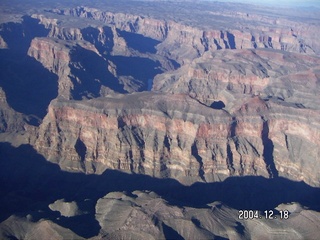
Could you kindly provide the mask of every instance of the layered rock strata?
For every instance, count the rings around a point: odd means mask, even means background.
[[[180,24],[170,19],[169,21],[161,20],[160,16],[153,18],[130,14],[107,12],[93,8],[81,7],[54,11],[58,14],[97,20],[101,21],[107,24],[111,24],[122,30],[140,34],[163,42],[157,47],[160,52],[169,52],[174,55],[179,62],[183,64],[186,55],[195,57],[207,50],[232,49],[259,48],[270,48],[288,51],[310,53],[310,54],[319,53],[319,46],[316,40],[316,33],[318,29],[306,23],[301,23],[283,18],[276,19],[271,15],[260,16],[256,14],[250,15],[246,13],[244,18],[240,13],[212,11],[207,15],[213,18],[211,19],[204,18],[204,24],[192,26],[183,23],[188,20],[182,18]],[[220,29],[222,25],[224,30],[220,30],[216,23],[209,24],[213,19],[221,23]],[[240,17],[241,21],[232,26],[227,25]],[[253,24],[253,21],[259,22],[259,24]],[[262,31],[260,27],[256,25],[263,26]],[[189,48],[191,44],[194,48]]]
[[[227,113],[205,107],[184,95],[166,95],[150,93],[142,93],[128,96],[122,96],[111,98],[103,98],[82,102],[68,102],[56,101],[51,104],[48,114],[44,120],[39,131],[39,137],[35,145],[39,152],[43,153],[49,160],[59,163],[62,168],[70,170],[101,173],[107,168],[123,170],[138,173],[142,173],[158,177],[166,177],[198,179],[203,178],[207,171],[212,178],[212,168],[216,169],[214,174],[230,175],[225,167],[226,149],[227,145],[226,138],[230,129],[228,124],[232,119]],[[207,160],[208,168],[202,161],[200,155],[203,150],[210,154],[215,154]],[[209,153],[205,150],[212,147]]]
[[[78,0],[76,4],[84,3],[92,7],[75,6],[71,3],[38,3],[45,8],[35,10],[29,1],[17,4],[13,0],[0,6],[17,6],[0,8],[0,74],[0,205],[4,208],[0,212],[0,238],[7,239],[136,239],[316,239],[319,235],[320,104],[319,91],[320,68],[319,21],[318,11],[312,9],[295,11],[237,4],[182,1],[112,1],[106,2]],[[240,210],[259,212],[261,218],[240,219]],[[265,219],[264,210],[273,211],[275,218]],[[279,211],[287,211],[285,220]]]
[[[2,47],[11,49],[15,42],[5,45],[13,36],[13,29],[26,42],[20,50],[27,51],[28,56],[41,63],[43,67],[58,76],[58,97],[49,104],[47,115],[37,130],[36,141],[29,140],[49,161],[58,162],[62,168],[89,173],[102,173],[106,168],[117,169],[160,177],[172,177],[184,181],[188,178],[192,181],[213,181],[236,175],[260,175],[268,177],[287,176],[319,186],[316,170],[318,166],[319,104],[319,57],[315,56],[318,50],[313,35],[301,30],[306,24],[313,30],[312,22],[304,21],[300,25],[291,19],[275,18],[270,12],[260,15],[235,13],[241,21],[232,26],[226,24],[232,15],[228,10],[218,15],[219,11],[207,12],[222,23],[221,28],[207,23],[202,28],[197,24],[186,24],[186,18],[176,22],[171,16],[166,21],[156,16],[141,16],[133,13],[113,12],[87,7],[77,7],[42,11],[29,17],[24,17],[22,23],[1,25]],[[137,91],[150,90],[153,81],[152,92],[122,96],[114,93],[129,93]],[[255,18],[262,25],[262,32],[258,33],[252,22]],[[6,114],[2,128],[4,132],[10,124]],[[38,29],[23,34],[28,24]],[[93,99],[80,102],[72,100]]]
[[[316,97],[319,87],[318,80],[320,68],[319,67],[320,61],[319,57],[284,52],[273,50],[260,49],[258,50],[226,50],[207,52],[202,56],[174,71],[166,73],[156,76],[153,86],[153,90],[172,93],[186,93],[200,102],[209,106],[215,101],[222,100],[225,104],[227,109],[231,110],[233,105],[246,96],[259,96],[263,98],[278,98],[286,102],[297,104],[301,104],[305,107],[314,109],[318,109],[320,99]]]
[[[248,98],[232,115],[224,110],[218,110],[202,105],[198,102],[184,95],[168,95],[149,93],[141,93],[128,96],[120,96],[112,98],[103,98],[80,102],[55,101],[50,105],[48,114],[45,118],[39,130],[39,136],[35,144],[37,150],[49,160],[58,163],[61,168],[71,171],[83,171],[87,173],[101,173],[108,168],[146,174],[157,177],[169,177],[178,179],[183,182],[187,181],[213,181],[236,175],[261,175],[267,177],[284,176],[293,179],[303,180],[313,185],[318,185],[317,172],[318,166],[319,126],[316,111],[286,105],[273,100],[266,102],[258,97]]]

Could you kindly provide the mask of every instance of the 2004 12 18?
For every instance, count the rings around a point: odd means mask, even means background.
[[[276,215],[274,211],[275,210],[267,210],[263,211],[263,214],[259,214],[261,213],[257,210],[239,210],[238,213],[239,213],[238,218],[241,220],[256,219],[260,219],[264,218],[269,220],[278,219],[276,218],[283,219],[288,219],[290,214],[288,210],[281,210],[280,209],[279,214]]]

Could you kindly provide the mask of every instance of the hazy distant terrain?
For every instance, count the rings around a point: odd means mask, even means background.
[[[202,1],[22,1],[13,0],[0,3],[0,239],[282,239],[317,239],[320,234],[320,178],[320,97],[320,24],[319,5],[317,1],[267,1],[262,4],[249,4],[237,1],[230,2]]]

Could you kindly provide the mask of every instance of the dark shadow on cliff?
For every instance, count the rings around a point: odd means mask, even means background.
[[[273,154],[274,152],[274,145],[272,141],[269,137],[269,128],[268,121],[265,121],[263,118],[263,128],[261,134],[262,142],[264,147],[263,152],[263,156],[267,169],[268,173],[270,178],[274,178],[278,177],[278,172],[275,165],[274,160]]]
[[[227,37],[229,44],[229,48],[232,49],[236,49],[235,38],[235,37],[232,33],[228,32],[227,33]]]
[[[116,65],[116,71],[118,76],[132,76],[139,85],[141,85],[138,91],[142,91],[151,90],[152,84],[152,79],[158,74],[163,72],[161,69],[161,64],[147,58],[139,57],[111,56],[110,53],[114,45],[113,33],[110,27],[103,27],[103,35],[97,28],[89,27],[81,31],[85,40],[95,45],[99,53],[107,59],[109,59]],[[112,76],[107,70],[107,61],[91,52],[81,49],[77,49],[73,55],[73,61],[79,61],[82,65],[82,69],[86,69],[86,71],[82,71],[81,69],[72,68],[72,71],[82,82],[81,86],[77,86],[78,90],[74,90],[77,92],[81,91],[80,95],[85,95],[85,91],[89,92],[96,98],[99,89],[97,79],[99,79],[101,84],[108,87],[117,92],[124,93],[123,85],[120,84],[118,79]],[[125,39],[129,47],[143,53],[156,53],[156,49],[155,46],[160,43],[159,41],[145,37],[142,35],[123,31],[119,31],[120,36]]]
[[[95,204],[98,199],[113,191],[122,191],[131,192],[135,190],[147,190],[154,191],[168,201],[169,205],[200,207],[207,207],[206,204],[216,201],[220,201],[235,209],[254,209],[259,210],[272,209],[281,203],[299,202],[310,209],[320,211],[319,201],[320,197],[320,189],[311,187],[304,183],[291,181],[280,177],[272,179],[266,179],[262,177],[236,177],[228,178],[224,182],[210,183],[197,183],[191,186],[185,186],[172,179],[159,179],[148,176],[135,174],[128,174],[113,170],[107,170],[101,175],[87,175],[79,173],[72,173],[61,171],[57,165],[48,162],[29,145],[23,145],[17,148],[13,147],[8,143],[0,143],[0,222],[14,214],[24,216],[31,212],[35,221],[43,218],[48,219],[62,226],[70,229],[79,235],[87,238],[98,235],[100,227],[95,218]],[[52,212],[47,206],[60,198],[66,201],[75,201],[80,204],[89,200],[89,204],[83,210],[90,212],[81,216],[66,218],[62,217],[58,218],[57,212]],[[168,235],[176,234],[168,229]]]
[[[172,228],[163,223],[162,226],[164,234],[167,240],[168,239],[183,240],[184,238],[177,232]]]
[[[110,60],[117,66],[117,71],[118,75],[123,76],[131,76],[136,79],[141,81],[142,86],[140,87],[139,91],[147,91],[148,89],[148,83],[150,86],[150,84],[149,80],[154,78],[157,74],[159,74],[163,72],[161,69],[161,65],[158,61],[154,61],[147,58],[138,57],[110,56]]]
[[[72,91],[72,95],[75,100],[80,100],[84,97],[91,98],[95,98],[100,96],[100,92],[101,86],[105,86],[117,92],[121,93],[125,93],[127,92],[123,89],[123,85],[120,84],[118,79],[113,76],[108,70],[108,62],[101,57],[97,53],[83,48],[79,46],[76,46],[71,53],[71,64],[69,64],[70,69],[73,76],[71,76],[74,85],[74,89]]]
[[[90,214],[68,218],[62,217],[56,212],[51,211],[48,207],[48,205],[58,199],[64,199],[68,201],[76,198],[80,202],[85,199],[95,199],[102,194],[94,187],[91,191],[89,186],[98,179],[93,175],[89,176],[79,173],[70,173],[61,171],[58,165],[46,161],[44,157],[40,155],[29,145],[23,145],[17,148],[12,147],[9,143],[0,143],[0,195],[0,222],[13,214],[25,216],[25,213],[31,213],[35,222],[43,218],[48,219],[64,227],[69,228],[76,233],[87,238],[97,235],[100,229],[98,222],[94,219],[94,204],[86,210],[90,210]]]
[[[4,40],[8,45],[8,47],[11,51],[26,55],[31,43],[32,39],[36,37],[43,37],[47,36],[50,30],[45,28],[43,25],[39,24],[40,21],[29,16],[22,16],[22,23],[16,23],[12,22],[1,24],[2,30],[1,35]]]
[[[38,62],[34,59],[26,55],[21,55],[9,50],[0,50],[0,85],[6,94],[8,104],[16,111],[29,115],[35,115],[42,119],[45,115],[50,101],[56,97],[58,93],[58,77],[46,69]]]
[[[33,38],[46,36],[49,31],[39,24],[39,20],[26,16],[21,19],[23,19],[22,23],[8,23],[2,24],[1,36],[8,45],[8,49],[0,49],[0,85],[6,93],[7,101],[12,108],[17,111],[29,115],[35,115],[39,118],[43,118],[46,114],[47,108],[51,100],[57,96],[58,89],[57,76],[52,73],[43,67],[42,64],[27,55],[28,49]]]
[[[203,167],[203,162],[202,158],[199,154],[198,147],[197,148],[197,144],[198,143],[194,142],[191,147],[191,152],[192,156],[196,159],[199,164],[199,169],[198,173],[200,177],[203,181],[205,181]]]
[[[114,44],[113,37],[114,39],[113,33],[111,29],[111,27],[105,26],[101,28],[102,32],[101,32],[96,28],[92,27],[88,27],[80,30],[83,37],[83,39],[93,44],[101,55],[105,56],[109,55],[113,48]]]
[[[150,38],[144,36],[140,34],[128,32],[126,31],[118,31],[119,35],[125,39],[128,46],[129,47],[138,51],[142,53],[155,53],[157,52],[156,47],[160,42],[160,41]],[[133,29],[132,29],[133,31],[135,30]]]
[[[310,186],[303,182],[296,182],[280,177],[272,179],[267,179],[263,177],[251,176],[247,176],[243,177],[231,177],[222,182],[216,183],[210,183],[206,184],[202,183],[196,183],[193,185],[184,189],[177,189],[168,194],[172,199],[179,199],[179,201],[183,201],[183,199],[188,199],[186,204],[196,207],[200,207],[214,201],[220,201],[231,207],[239,210],[241,209],[264,210],[273,209],[281,203],[286,203],[297,202],[313,210],[320,211],[320,206],[319,202],[320,196],[320,188],[315,188]]]

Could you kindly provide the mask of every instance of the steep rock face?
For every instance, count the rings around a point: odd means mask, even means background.
[[[285,106],[273,101],[265,102],[257,97],[245,100],[236,112],[232,115],[223,110],[217,110],[204,106],[193,100],[183,95],[166,95],[146,93],[129,96],[121,96],[113,98],[104,98],[82,102],[73,102],[55,101],[50,105],[49,112],[40,128],[39,136],[35,144],[38,151],[51,161],[58,163],[61,168],[71,171],[83,171],[87,173],[101,173],[107,168],[116,169],[159,177],[170,177],[178,179],[183,182],[188,181],[215,181],[229,176],[240,175],[261,175],[267,177],[285,176],[290,178],[303,180],[313,185],[319,185],[319,181],[317,176],[319,148],[318,136],[320,131],[317,122],[317,114],[312,111],[298,108]],[[302,147],[298,149],[294,148],[302,141],[312,150],[304,152]],[[296,117],[308,113],[310,118]],[[304,132],[303,136],[299,136],[299,132]]]
[[[9,132],[15,132],[23,130],[25,124],[23,120],[23,114],[15,112],[8,104],[6,98],[6,96],[4,92],[0,86],[0,133]]]
[[[76,55],[82,53],[82,55],[95,56],[93,57],[99,58],[99,53],[93,45],[85,41],[72,42],[63,40],[48,38],[34,38],[28,50],[28,55],[34,58],[42,64],[47,69],[54,73],[59,77],[58,82],[58,95],[63,98],[68,99],[78,98],[83,95],[98,94],[99,89],[95,89],[89,88],[85,90],[82,89],[86,84],[83,72],[87,70],[86,68]],[[105,68],[107,68],[107,62],[106,64]],[[83,92],[87,90],[87,93]]]
[[[42,63],[42,65],[59,76],[59,96],[69,99],[70,97],[70,91],[73,85],[68,76],[70,73],[69,63],[70,61],[70,48],[69,48],[63,44],[59,44],[59,42],[46,38],[36,38],[32,40],[31,45],[28,51],[28,55],[34,58]]]
[[[126,13],[113,13],[86,7],[76,7],[78,8],[52,10],[49,18],[43,15],[32,15],[50,30],[48,36],[66,41],[79,41],[95,47],[94,51],[108,60],[108,69],[120,82],[120,87],[110,89],[120,92],[124,90],[129,92],[138,91],[144,88],[139,77],[123,75],[117,71],[117,64],[108,55],[134,56],[150,58],[154,61],[159,61],[162,69],[170,70],[174,68],[168,59],[173,59],[181,64],[186,64],[185,68],[179,69],[179,71],[190,71],[198,63],[195,73],[188,72],[189,79],[194,74],[200,77],[207,74],[203,72],[203,65],[209,64],[216,60],[215,64],[220,65],[222,70],[219,77],[208,76],[211,82],[213,78],[224,79],[233,78],[243,82],[241,88],[244,93],[257,92],[250,82],[254,81],[260,85],[265,85],[269,79],[268,70],[275,70],[273,77],[278,77],[284,74],[284,68],[290,68],[289,72],[296,72],[295,67],[285,64],[287,60],[285,55],[280,59],[273,60],[261,51],[257,52],[259,56],[254,56],[255,52],[251,55],[246,52],[236,52],[227,60],[228,64],[220,60],[226,53],[218,51],[213,58],[209,52],[217,52],[214,50],[253,48],[270,48],[294,52],[302,52],[313,54],[316,50],[311,49],[311,42],[307,44],[308,36],[313,39],[312,34],[304,33],[299,30],[304,23],[300,25],[291,20],[279,19],[274,20],[270,17],[249,16],[245,17],[238,13],[236,15],[244,21],[236,24],[233,28],[221,30],[215,29],[208,29],[185,25],[180,22],[160,20],[159,19]],[[130,48],[130,39],[137,36],[144,36],[136,41],[143,42],[144,38],[150,40],[157,40],[152,47],[156,50],[158,56],[144,56],[141,52],[137,55],[136,50]],[[254,19],[258,19],[259,23],[272,24],[276,21],[274,29],[270,26],[263,26],[263,30],[260,34],[250,22]],[[67,21],[79,17],[89,22],[81,25],[77,28],[72,27]],[[247,67],[239,63],[237,67],[232,60],[244,58],[243,64],[251,63],[251,73],[246,73]],[[233,89],[235,84],[231,82],[227,87]],[[52,17],[59,17],[62,24]],[[101,27],[104,23],[113,27]],[[75,76],[73,82],[81,82]],[[200,56],[202,60],[191,61]],[[232,73],[228,72],[228,68],[234,68]],[[66,90],[72,88],[69,82],[69,86],[65,86]],[[214,98],[210,89],[209,98]],[[257,76],[264,80],[255,81]],[[213,16],[218,17],[218,13],[214,11]],[[93,92],[92,96],[102,95]],[[294,25],[295,30],[287,28]],[[204,70],[210,72],[210,66]],[[99,24],[100,21],[101,26],[89,26]],[[222,15],[231,16],[224,12]],[[217,88],[214,92],[221,92]],[[280,67],[283,63],[287,66]],[[239,72],[240,76],[234,76]],[[194,88],[194,82],[190,88]],[[158,86],[156,90],[162,89]],[[294,63],[299,68],[298,63]],[[248,26],[247,30],[244,26]],[[84,66],[76,66],[81,68]]]
[[[318,167],[319,161],[318,141],[319,129],[319,100],[317,92],[319,92],[319,58],[304,55],[286,54],[278,52],[262,50],[248,51],[234,51],[216,52],[198,59],[191,64],[184,66],[176,71],[168,74],[158,75],[154,83],[154,89],[172,93],[188,93],[191,97],[208,106],[227,110],[235,121],[233,134],[235,145],[230,146],[234,164],[238,164],[235,171],[242,172],[241,167],[247,157],[243,157],[249,152],[249,160],[254,161],[252,156],[263,156],[267,166],[270,177],[280,175],[306,181],[314,185],[318,185],[318,178],[313,163]],[[253,144],[249,151],[241,145],[246,141]],[[220,53],[225,56],[221,61]]]
[[[233,138],[235,137],[233,119],[228,113],[203,106],[197,102],[183,95],[138,94],[132,96],[94,100],[84,103],[55,102],[50,105],[49,112],[41,127],[39,137],[36,143],[36,148],[50,160],[59,163],[62,168],[70,170],[80,170],[88,173],[93,172],[102,173],[106,168],[117,169],[146,174],[159,177],[172,177],[182,180],[189,178],[194,180],[199,179],[212,181],[225,178],[230,175],[241,175],[245,174],[269,176],[264,160],[259,128],[262,129],[262,122],[259,117],[255,120],[258,127],[258,136],[253,135],[250,140],[244,141],[240,144],[247,150],[242,154],[242,161],[232,156],[233,152],[237,152]]]
[[[73,42],[68,40],[64,40],[48,38],[36,38],[32,40],[31,45],[28,51],[28,55],[41,62],[44,67],[54,73],[59,77],[58,82],[59,83],[58,90],[59,97],[66,99],[75,99],[79,100],[83,98],[94,98],[114,91],[121,92],[127,92],[123,89],[125,84],[114,77],[117,76],[117,67],[113,62],[102,57],[94,45],[86,41],[79,41]]]
[[[262,155],[264,160],[270,177],[283,176],[292,179],[301,180],[307,182],[312,185],[319,186],[319,182],[316,171],[319,166],[319,123],[319,110],[313,110],[301,108],[278,101],[271,100],[266,103],[256,98],[244,103],[240,109],[233,113],[238,122],[235,129],[236,147],[237,151],[235,155],[239,162],[243,161],[244,152],[249,151],[241,146],[241,142],[245,140],[253,144],[253,149],[257,146],[263,147],[262,151],[253,151]],[[254,136],[260,136],[259,144],[255,144]],[[260,124],[255,124],[252,116],[254,116]],[[244,140],[243,136],[246,136]]]
[[[274,146],[273,156],[275,160],[275,167],[279,170],[279,174],[286,177],[291,176],[290,178],[302,180],[313,185],[319,186],[319,177],[317,177],[316,169],[320,167],[319,154],[319,115],[320,117],[319,110],[313,110],[291,106],[286,106],[286,104],[277,104],[277,106],[271,102],[270,107],[271,116],[269,122],[269,138],[272,142]]]
[[[106,168],[119,169],[161,177],[172,177],[183,181],[187,178],[195,180],[214,181],[231,175],[259,175],[270,177],[282,176],[306,181],[310,184],[318,186],[319,182],[317,175],[319,150],[319,105],[317,96],[318,88],[318,58],[266,51],[228,51],[224,61],[215,60],[217,53],[197,59],[185,72],[186,65],[175,72],[158,76],[153,89],[173,93],[173,95],[149,93],[138,94],[87,101],[83,103],[56,101],[50,105],[49,112],[40,129],[40,134],[36,144],[37,149],[52,161],[57,162],[65,169],[102,173]],[[187,92],[194,100],[184,95],[178,95]],[[238,62],[233,61],[238,56]]]
[[[58,162],[62,168],[101,173],[107,168],[118,169],[160,177],[168,177],[183,178],[189,176],[196,179],[205,175],[203,164],[199,155],[199,145],[203,144],[211,138],[210,145],[216,153],[215,159],[209,158],[207,163],[211,166],[216,164],[217,170],[215,174],[230,175],[225,167],[219,168],[220,163],[224,166],[224,159],[226,155],[226,141],[224,137],[228,136],[229,127],[223,122],[232,120],[226,113],[208,108],[200,105],[195,101],[182,95],[174,96],[169,95],[163,96],[159,94],[150,94],[144,93],[131,96],[121,96],[117,98],[109,98],[93,100],[85,103],[54,102],[50,107],[49,112],[42,125],[36,145],[37,149],[52,161]],[[207,169],[210,176],[212,169]],[[201,138],[204,142],[198,143]],[[204,114],[209,110],[210,114]]]

